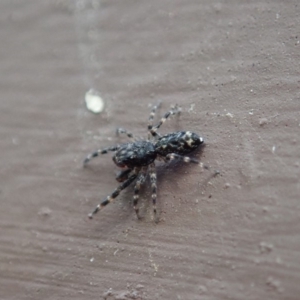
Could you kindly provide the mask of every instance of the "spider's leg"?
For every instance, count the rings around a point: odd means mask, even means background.
[[[165,156],[162,156],[158,155],[156,159],[159,161],[163,161],[165,163],[169,162],[168,161]]]
[[[198,160],[187,156],[184,156],[173,153],[169,153],[171,154],[167,154],[165,157],[167,161],[175,160],[176,159],[182,161],[186,163],[193,163],[197,164],[201,167],[205,169],[209,170],[209,167]]]
[[[130,172],[131,174],[132,169],[126,169],[121,171],[120,171],[118,175],[116,176],[116,180],[120,182],[122,182],[126,180],[127,179],[128,179]]]
[[[187,156],[183,156],[173,153],[172,153],[165,156],[166,161],[170,161],[176,159],[182,161],[186,163],[193,163],[197,164],[202,168],[207,170],[211,170],[210,167],[204,164],[198,160]],[[211,174],[214,176],[216,176],[221,173],[220,172],[219,170],[213,170],[215,171]]]
[[[176,115],[174,114],[180,113],[180,110],[177,105],[176,106],[171,108],[171,110],[166,113],[162,118],[158,124],[154,126],[153,125],[149,123],[148,128],[149,133],[154,137],[160,137],[160,136],[157,132],[157,131],[161,126],[171,115]]]
[[[111,202],[119,195],[121,191],[127,187],[136,179],[138,174],[140,170],[140,168],[135,168],[134,173],[125,181],[115,189],[111,195],[107,196],[105,200],[96,206],[96,207],[93,212],[89,214],[89,218],[92,219],[94,214],[95,214],[105,206]]]
[[[151,163],[153,164],[150,164],[150,179],[152,192],[152,196],[153,210],[155,221],[156,219],[156,215],[157,211],[156,209],[157,191],[157,179],[156,172],[155,163]]]
[[[121,134],[126,134],[129,138],[134,140],[135,139],[132,133],[123,128],[117,128],[116,131],[117,136],[119,136]]]
[[[150,140],[151,135],[150,130],[153,126],[153,122],[157,109],[161,106],[161,102],[160,101],[157,105],[153,106],[153,107],[149,116],[148,127],[148,140]]]
[[[120,146],[118,144],[117,146],[107,147],[109,148],[100,149],[88,155],[85,159],[83,163],[84,167],[92,158],[99,156],[99,154],[105,154],[109,152],[110,151],[116,151],[118,150]]]
[[[145,181],[148,167],[143,167],[139,175],[138,176],[134,189],[133,203],[135,212],[136,212],[137,217],[139,220],[139,209],[137,206],[139,198],[139,193],[141,186]]]

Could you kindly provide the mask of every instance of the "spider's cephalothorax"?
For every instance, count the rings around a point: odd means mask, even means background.
[[[86,157],[83,164],[85,165],[94,157],[111,151],[115,152],[113,160],[117,166],[123,169],[116,178],[121,184],[108,196],[101,203],[97,205],[93,212],[88,216],[91,218],[101,209],[116,198],[122,190],[129,186],[132,182],[136,181],[134,189],[133,204],[135,210],[138,217],[139,210],[137,206],[138,203],[140,187],[145,181],[149,172],[152,194],[152,198],[154,214],[156,215],[156,200],[157,196],[156,191],[157,190],[156,179],[155,160],[160,159],[166,162],[176,159],[189,163],[195,163],[207,169],[202,163],[195,159],[184,155],[190,153],[197,148],[204,142],[202,138],[190,131],[181,131],[168,134],[162,136],[156,132],[166,120],[170,116],[180,112],[177,106],[166,113],[157,125],[153,127],[153,120],[158,106],[154,106],[150,114],[148,125],[148,140],[135,140],[131,142],[102,149],[100,149]],[[130,138],[134,139],[131,133],[122,128],[118,128],[117,133],[125,133]]]
[[[197,148],[201,144],[205,141],[200,137],[196,134],[192,132],[188,131],[179,131],[181,132],[176,132],[169,134],[163,136],[158,139],[155,144],[155,150],[160,156],[165,156],[171,153],[179,154],[180,155],[184,155],[188,154]]]

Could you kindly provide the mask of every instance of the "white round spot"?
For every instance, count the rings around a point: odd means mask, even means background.
[[[90,89],[85,95],[85,100],[88,111],[89,110],[94,113],[99,113],[103,111],[104,107],[104,102],[102,98],[100,96],[98,92],[92,89]]]

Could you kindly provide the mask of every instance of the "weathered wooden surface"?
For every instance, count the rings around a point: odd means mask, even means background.
[[[190,0],[112,1],[87,1],[0,1],[1,28],[0,72],[0,201],[0,299],[300,299],[300,224],[299,185],[300,155],[299,112],[300,10],[298,1],[238,1],[218,2]],[[203,135],[207,143],[201,157],[204,162],[221,171],[221,176],[211,179],[196,166],[176,164],[158,168],[158,201],[162,221],[157,225],[153,222],[149,188],[145,188],[140,196],[145,217],[142,221],[137,221],[131,204],[132,192],[130,188],[91,221],[86,216],[101,199],[113,190],[117,183],[114,178],[116,170],[109,155],[94,160],[88,168],[83,169],[81,164],[85,155],[96,148],[118,143],[113,131],[120,125],[145,137],[149,106],[163,100],[161,114],[173,103],[182,105],[183,113],[179,120],[174,119],[164,125],[162,132],[188,128]],[[95,116],[84,107],[84,95],[91,88],[99,90],[106,103],[105,114]]]

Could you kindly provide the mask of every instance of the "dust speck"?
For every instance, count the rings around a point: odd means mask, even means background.
[[[50,208],[46,207],[42,207],[39,211],[38,213],[39,215],[47,217],[51,215],[52,211]]]
[[[206,286],[200,285],[199,287],[198,285],[198,290],[200,295],[202,295],[206,293],[207,291],[207,290]]]
[[[139,283],[136,287],[137,290],[140,290],[144,288],[144,285],[140,284]]]
[[[263,242],[262,241],[259,245],[260,253],[268,253],[272,251],[273,249],[273,245],[269,243]]]
[[[263,206],[263,212],[266,213],[269,211],[269,208],[265,206],[264,208]]]
[[[260,126],[264,126],[264,125],[268,124],[268,119],[266,118],[262,118],[260,119],[259,120],[259,124]]]
[[[224,188],[226,189],[230,188],[230,183],[225,183]]]
[[[283,287],[282,289],[281,282],[278,280],[277,280],[270,276],[270,277],[267,278],[266,284],[273,289],[274,289],[280,292],[283,292]]]

